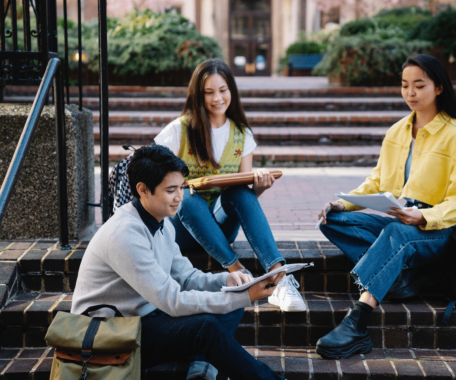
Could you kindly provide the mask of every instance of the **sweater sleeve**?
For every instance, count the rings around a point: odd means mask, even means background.
[[[221,314],[228,313],[237,309],[250,306],[250,298],[247,291],[238,293],[232,292],[228,293],[193,290],[182,291],[180,284],[163,270],[153,252],[144,226],[131,224],[126,227],[119,226],[112,231],[104,259],[122,279],[146,300],[169,315],[175,317],[204,313]],[[190,288],[199,275],[194,278],[196,269],[191,269],[188,264],[182,265],[184,271],[180,279],[186,287]],[[172,256],[175,252],[163,252]]]

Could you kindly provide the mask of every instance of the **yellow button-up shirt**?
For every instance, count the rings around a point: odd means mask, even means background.
[[[381,151],[377,166],[373,169],[370,176],[356,189],[349,193],[354,195],[372,194],[382,192],[390,192],[397,198],[409,198],[429,204],[435,207],[420,210],[428,223],[424,226],[419,227],[426,230],[435,230],[447,228],[456,225],[456,119],[452,119],[445,113],[439,113],[433,120],[417,132],[409,178],[404,187],[405,175],[405,166],[409,153],[412,139],[414,111],[410,116],[406,117],[395,124],[388,130],[382,145]],[[340,199],[345,207],[345,211],[355,211],[363,208]]]

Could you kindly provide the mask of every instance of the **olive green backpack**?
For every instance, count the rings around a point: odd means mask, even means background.
[[[54,357],[51,371],[50,380],[120,380],[126,379],[139,380],[141,376],[140,347],[141,329],[141,322],[140,317],[134,317],[124,318],[120,312],[112,305],[98,305],[89,308],[81,315],[72,314],[63,312],[58,312],[49,328],[45,338],[47,344],[55,349]],[[107,318],[89,317],[88,314],[102,308],[109,308],[115,311],[115,317]]]

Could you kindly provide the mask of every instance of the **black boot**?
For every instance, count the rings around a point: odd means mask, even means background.
[[[371,351],[373,347],[369,334],[366,328],[368,318],[370,313],[355,306],[356,309],[349,308],[347,314],[342,322],[328,334],[318,340],[316,348],[316,352],[324,358],[337,359],[342,359],[351,357],[355,353],[365,354]]]

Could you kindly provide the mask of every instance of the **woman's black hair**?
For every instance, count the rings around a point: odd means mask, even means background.
[[[136,149],[130,162],[127,171],[131,192],[134,197],[140,198],[136,188],[137,184],[140,182],[144,183],[153,196],[156,187],[160,184],[169,172],[181,172],[185,178],[189,173],[187,165],[183,160],[175,156],[171,150],[164,146],[153,144]]]
[[[439,60],[432,56],[424,54],[419,54],[408,57],[402,67],[403,71],[408,66],[419,66],[433,82],[436,88],[441,87],[443,90],[441,94],[436,97],[437,109],[439,113],[443,111],[446,113],[452,118],[456,118],[456,96],[449,76],[443,64]]]

